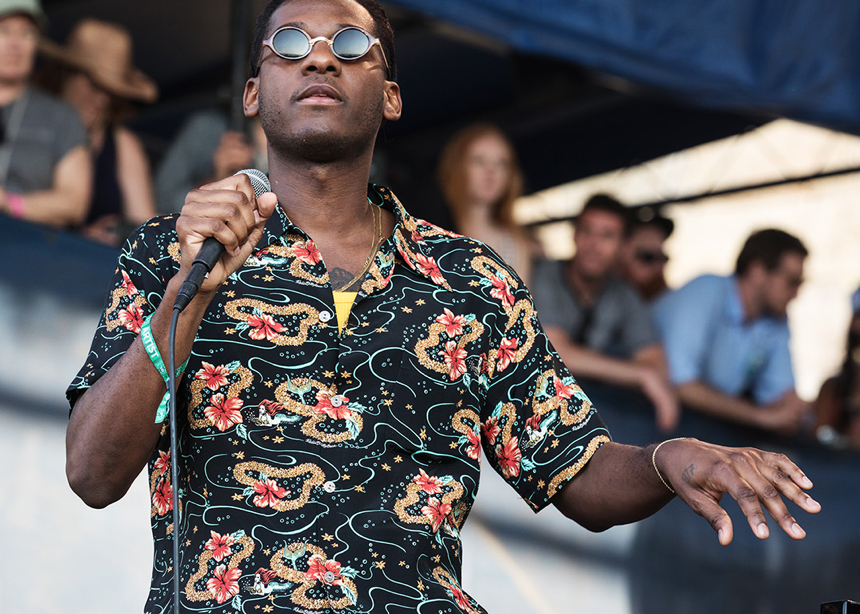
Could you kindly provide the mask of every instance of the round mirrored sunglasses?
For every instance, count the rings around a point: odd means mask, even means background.
[[[316,43],[322,41],[328,44],[333,54],[339,59],[349,61],[358,59],[367,54],[373,45],[379,45],[387,73],[389,67],[380,41],[361,28],[354,26],[346,27],[336,32],[330,39],[322,36],[311,38],[309,34],[300,28],[292,26],[286,26],[277,30],[267,39],[263,41],[263,45],[269,47],[275,54],[284,59],[295,60],[303,59],[308,56]]]

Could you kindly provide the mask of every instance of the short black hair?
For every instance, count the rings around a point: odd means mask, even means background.
[[[603,211],[617,216],[622,220],[625,236],[629,228],[631,218],[628,208],[611,195],[603,193],[598,193],[593,195],[587,200],[579,214],[574,219],[574,224],[585,213],[590,210]]]
[[[663,216],[659,208],[646,205],[630,209],[630,221],[628,229],[628,236],[634,234],[638,229],[648,227],[654,227],[660,230],[666,240],[673,232],[675,226],[673,220]]]
[[[367,10],[373,21],[375,30],[372,35],[378,38],[388,66],[387,73],[387,80],[397,81],[397,73],[393,29],[382,7],[374,0],[353,0]],[[249,57],[249,77],[259,77],[260,60],[262,52],[263,42],[267,36],[272,15],[281,6],[292,0],[270,0],[256,20]]]
[[[767,271],[773,271],[778,268],[784,254],[791,253],[797,254],[804,258],[808,255],[808,250],[798,238],[782,230],[770,228],[754,232],[746,241],[737,259],[735,271],[736,275],[743,276],[755,260],[761,262]]]

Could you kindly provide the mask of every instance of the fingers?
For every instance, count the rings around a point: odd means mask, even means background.
[[[719,504],[722,494],[727,493],[736,500],[754,534],[762,540],[770,535],[766,513],[772,517],[786,534],[795,539],[803,539],[806,534],[786,506],[783,497],[787,498],[809,513],[817,513],[822,507],[803,491],[812,487],[812,482],[793,462],[783,455],[752,449],[732,449],[696,442],[699,447],[685,472],[683,486],[678,493],[694,511],[705,518],[717,532],[721,544],[726,545],[732,540],[732,523],[726,512]]]
[[[255,209],[253,203],[244,192],[233,190],[215,190],[202,188],[189,193],[176,227],[182,227],[189,236],[202,240],[211,236],[223,244],[227,253],[235,255],[240,246],[246,241],[251,230],[257,223],[254,213]]]
[[[188,195],[177,223],[183,253],[190,256],[189,264],[206,238],[213,237],[224,245],[226,254],[236,257],[255,231],[260,231],[265,224],[265,220],[271,215],[277,202],[277,197],[271,193],[261,195],[259,202],[254,196],[254,191],[247,175],[234,175],[192,191]]]

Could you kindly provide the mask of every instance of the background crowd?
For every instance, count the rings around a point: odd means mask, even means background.
[[[840,371],[825,382],[817,399],[802,400],[795,390],[786,309],[801,287],[807,250],[801,239],[773,227],[752,234],[741,250],[733,276],[702,275],[679,288],[669,289],[664,271],[669,259],[664,246],[674,229],[673,222],[651,208],[629,207],[607,194],[591,195],[573,222],[574,257],[565,261],[544,259],[538,242],[514,221],[514,204],[523,191],[523,177],[512,142],[497,126],[485,122],[468,126],[453,136],[439,153],[437,179],[456,231],[483,241],[499,253],[530,287],[544,327],[560,355],[576,376],[639,390],[653,405],[657,427],[668,434],[677,430],[683,408],[780,434],[813,436],[827,443],[860,447],[860,291],[854,294],[845,357]],[[158,213],[179,211],[188,190],[248,167],[266,169],[266,142],[258,123],[232,127],[226,113],[209,109],[191,113],[153,170],[142,140],[123,124],[138,105],[156,102],[159,90],[153,80],[135,68],[130,33],[119,25],[89,18],[77,22],[62,45],[44,38],[45,16],[38,0],[1,0],[0,5],[0,118],[4,127],[0,149],[0,211],[9,216],[79,232],[99,242],[118,246],[132,229]]]

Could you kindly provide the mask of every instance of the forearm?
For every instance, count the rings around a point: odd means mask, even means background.
[[[677,389],[682,404],[706,414],[720,418],[750,425],[758,426],[760,413],[759,409],[754,404],[734,396],[721,392],[706,384],[697,380],[680,385]]]
[[[27,193],[23,195],[23,206],[22,219],[61,228],[78,225],[85,219],[87,211],[87,202],[78,194],[61,190],[48,190]]]
[[[601,446],[579,474],[565,485],[552,499],[552,503],[566,516],[589,530],[601,531],[616,525],[632,523],[650,516],[666,504],[674,496],[660,480],[652,464],[651,457],[654,446],[642,448],[610,442]]]
[[[71,488],[90,506],[103,507],[121,498],[150,458],[157,442],[162,425],[155,423],[157,407],[167,388],[138,338],[132,344],[120,360],[85,393],[77,401],[71,415],[66,437],[66,472]],[[176,364],[181,364],[190,353],[195,335],[211,295],[195,298],[180,317],[176,337]],[[170,283],[162,303],[151,319],[151,330],[167,367],[169,328],[175,294],[181,280],[175,277]]]

